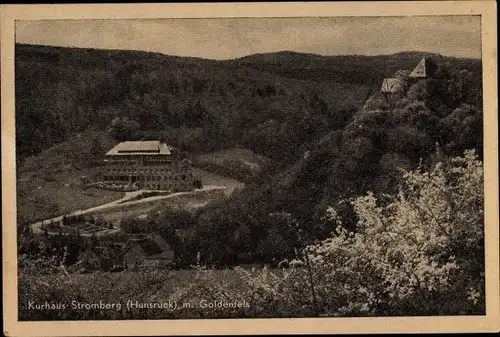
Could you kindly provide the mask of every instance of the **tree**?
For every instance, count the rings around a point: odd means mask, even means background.
[[[483,145],[483,122],[482,113],[476,108],[467,104],[463,104],[446,117],[441,120],[442,132],[444,140],[443,144],[447,153],[452,155],[456,155],[464,148],[473,148],[482,149]]]
[[[485,307],[484,288],[483,176],[482,165],[474,151],[466,151],[463,157],[454,158],[445,163],[439,162],[428,173],[419,169],[406,173],[400,187],[400,192],[387,202],[382,202],[372,194],[356,198],[352,202],[359,221],[355,230],[351,233],[341,226],[343,220],[330,210],[330,216],[336,220],[338,227],[331,237],[320,244],[308,247],[313,269],[321,271],[315,275],[325,310],[330,313],[351,315],[464,314],[484,314]]]
[[[112,122],[109,128],[110,132],[116,140],[120,141],[129,140],[135,140],[137,132],[140,128],[139,123],[126,117],[122,118],[116,117]]]
[[[93,158],[97,158],[102,156],[104,151],[102,144],[99,138],[97,136],[93,138],[92,143],[90,147],[90,153],[92,157]]]
[[[90,249],[95,249],[99,244],[99,240],[97,236],[96,237],[95,233],[91,233],[93,234],[90,237]]]
[[[427,154],[431,152],[434,145],[427,134],[421,131],[417,127],[409,125],[400,126],[389,132],[388,147],[393,151],[404,155],[415,162],[418,162],[419,158],[424,158]]]
[[[298,227],[298,222],[288,213],[280,212],[269,213],[267,218],[268,226],[268,235],[261,243],[257,250],[261,254],[262,254],[266,261],[270,261],[274,258],[280,261],[283,259],[293,257],[294,248],[296,248],[298,244],[297,236],[296,234]]]

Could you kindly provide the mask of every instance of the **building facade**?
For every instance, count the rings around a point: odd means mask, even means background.
[[[104,171],[102,175],[102,179],[104,187],[115,189],[131,190],[144,189],[174,191],[187,191],[192,190],[200,185],[193,175],[191,163],[188,159],[183,159],[166,144],[159,141],[126,141],[120,143],[106,153],[104,160]]]

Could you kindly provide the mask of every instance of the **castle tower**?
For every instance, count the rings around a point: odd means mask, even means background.
[[[423,79],[431,77],[437,69],[437,65],[429,58],[424,57],[413,70],[410,74],[409,77],[415,79]]]

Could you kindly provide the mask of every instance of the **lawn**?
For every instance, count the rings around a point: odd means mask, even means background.
[[[220,186],[226,186],[225,194],[228,196],[236,189],[245,187],[243,183],[235,179],[225,176],[210,172],[209,171],[193,167],[193,174],[199,179],[201,179],[203,186],[211,185]]]
[[[225,190],[212,190],[210,191],[194,192],[184,195],[180,195],[169,198],[159,199],[155,199],[150,201],[146,200],[143,202],[138,201],[129,203],[124,203],[117,207],[95,211],[95,212],[88,213],[92,215],[118,226],[123,219],[140,219],[144,217],[148,219],[151,214],[159,213],[171,210],[172,209],[181,209],[192,210],[206,205],[211,202],[225,198],[224,194]]]
[[[82,189],[80,181],[80,176],[93,176],[99,168],[85,168],[75,169],[71,168],[60,172],[52,173],[50,180],[34,172],[23,173],[17,184],[18,194],[17,203],[18,223],[30,223],[64,214],[97,206],[119,199],[124,196],[124,192],[110,191],[96,188]],[[139,205],[106,211],[105,218],[114,223],[118,223],[121,216],[128,215],[136,215],[148,212],[159,205],[166,204],[178,203],[187,205],[190,201],[182,198],[176,198],[171,200],[156,201]],[[226,187],[223,193],[228,196],[237,188],[242,188],[243,184],[236,180],[199,169],[194,168],[194,173],[202,182],[204,186],[213,185]],[[214,191],[210,198],[221,193]],[[211,200],[195,201],[199,204]],[[193,196],[188,198],[193,202]]]
[[[267,167],[270,162],[268,158],[256,154],[252,151],[248,149],[238,148],[231,148],[210,153],[194,155],[192,159],[194,166],[211,172],[225,176],[228,176],[240,181],[246,181],[260,174],[265,167]]]
[[[92,188],[85,190],[81,189],[81,178],[85,176],[90,178],[98,172],[99,168],[97,164],[100,160],[106,149],[112,147],[116,142],[105,131],[89,130],[83,133],[77,134],[67,141],[45,150],[35,156],[26,158],[17,168],[17,207],[18,223],[29,223],[61,215],[73,211],[89,208],[121,198],[125,194],[122,192],[108,191]],[[97,149],[92,146],[95,141],[100,145]]]
[[[238,161],[243,163],[247,163],[248,165],[255,164],[260,166],[269,162],[269,159],[263,156],[255,154],[254,152],[248,149],[240,148],[231,148],[209,153],[196,156],[198,160],[206,162],[212,162],[219,165],[223,165],[225,160],[229,160]]]
[[[17,201],[18,223],[31,223],[41,220],[65,214],[73,211],[86,209],[119,199],[124,196],[124,192],[109,191],[95,188],[83,189],[80,184],[80,176],[92,176],[95,172],[96,168],[83,168],[79,169],[72,169],[52,174],[50,181],[36,174],[25,174],[18,180],[17,187]]]

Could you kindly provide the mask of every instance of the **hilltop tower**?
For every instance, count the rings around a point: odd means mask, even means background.
[[[431,59],[427,57],[423,57],[416,67],[415,67],[411,73],[410,72],[409,78],[414,79],[426,79],[430,77],[434,74],[438,67],[437,66]]]
[[[426,81],[433,76],[438,68],[437,64],[431,59],[427,57],[423,57],[417,65],[411,72],[407,70],[398,70],[392,78],[384,78],[380,91],[389,107],[389,111],[393,110],[395,101],[400,97],[406,94],[409,88],[413,85],[421,82],[423,86],[423,90],[426,90]]]

